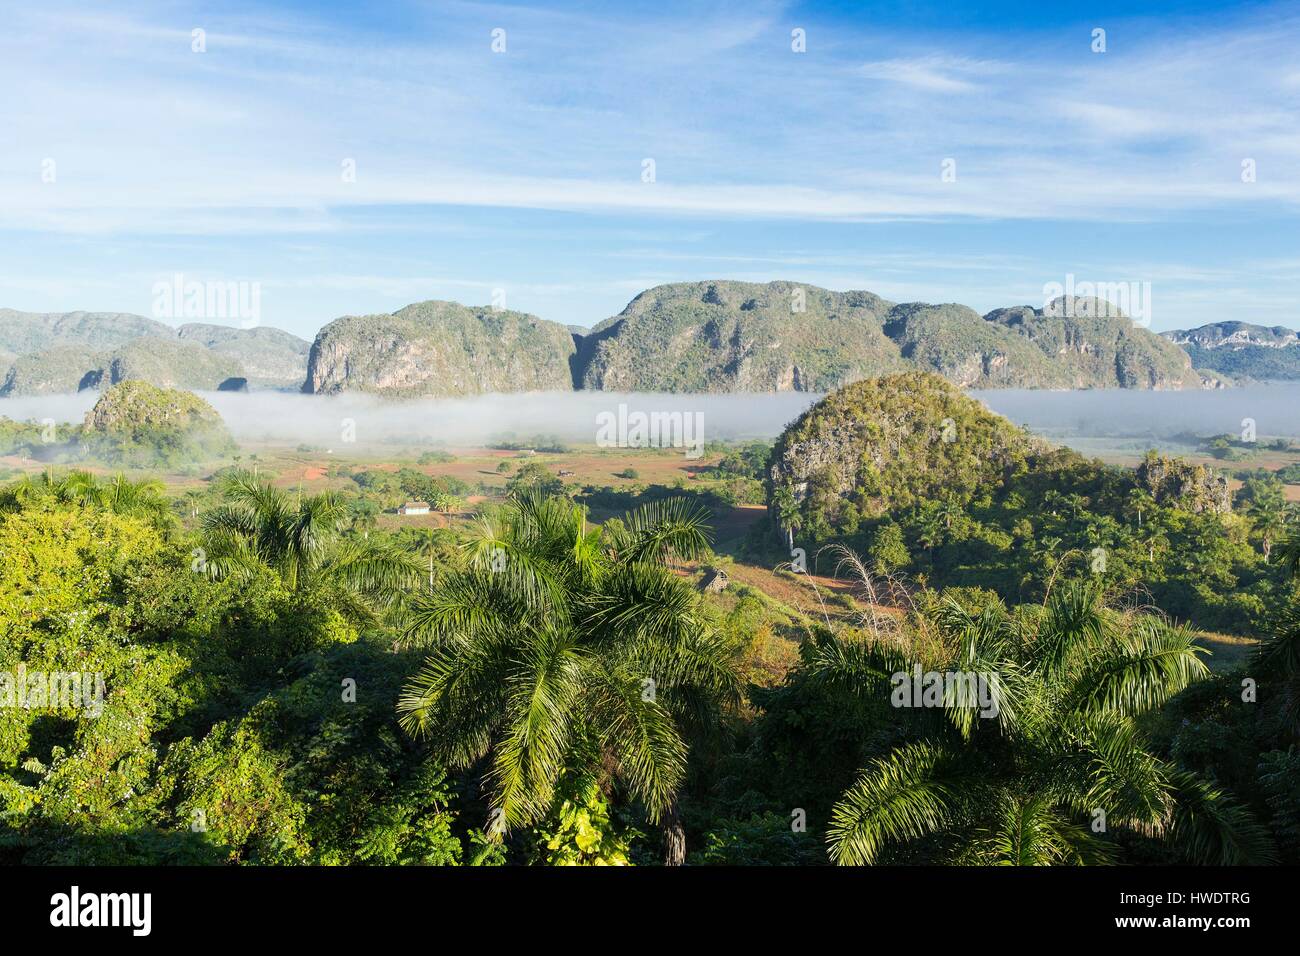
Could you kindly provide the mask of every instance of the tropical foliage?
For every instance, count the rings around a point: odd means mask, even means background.
[[[774,447],[740,445],[681,482],[579,489],[529,455],[481,502],[462,479],[433,475],[445,454],[393,467],[332,465],[311,494],[265,468],[255,455],[205,476],[155,478],[48,467],[0,486],[0,862],[45,864],[432,865],[778,865],[931,863],[985,865],[1300,862],[1300,534],[1277,480],[1253,474],[1232,497],[1220,475],[1154,456],[1128,472],[1047,448],[916,374],[842,393],[820,420],[802,420]],[[733,553],[714,553],[713,525],[755,513],[730,507],[719,487],[734,481],[736,496],[764,481],[771,518]],[[154,414],[167,435],[179,406],[143,394],[101,410],[93,427],[111,430],[120,412],[149,446]],[[405,517],[385,512],[409,497],[429,501],[439,513]]]
[[[1145,615],[1106,610],[1096,584],[1072,581],[1052,594],[1045,606],[1009,613],[994,600],[975,613],[948,597],[932,614],[934,656],[923,659],[902,651],[897,639],[847,640],[829,634],[820,641],[811,669],[818,678],[853,695],[887,698],[897,707],[901,695],[885,691],[891,674],[919,672],[976,676],[982,694],[977,698],[949,681],[932,708],[893,714],[905,727],[897,743],[870,763],[833,811],[829,834],[832,858],[838,863],[869,864],[886,858],[896,844],[923,844],[922,855],[940,862],[1012,865],[1089,864],[1116,858],[1112,830],[1169,838],[1197,862],[1229,865],[1272,860],[1272,849],[1265,833],[1235,802],[1150,752],[1138,720],[1208,674],[1191,630]],[[876,706],[877,720],[889,709]]]
[[[404,727],[430,738],[434,752],[455,767],[468,768],[485,759],[492,807],[503,831],[536,823],[552,808],[557,790],[570,775],[604,772],[644,806],[651,823],[670,813],[685,776],[690,735],[707,732],[721,710],[739,697],[731,649],[715,627],[699,595],[667,567],[669,560],[698,558],[708,545],[703,513],[676,500],[650,505],[627,516],[615,535],[588,528],[582,509],[559,498],[524,493],[493,521],[485,521],[464,546],[460,563],[445,570],[429,592],[411,599],[405,641],[432,651],[400,701]]]

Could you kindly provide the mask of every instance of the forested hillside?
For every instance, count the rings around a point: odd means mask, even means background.
[[[1243,632],[1277,600],[1277,582],[1265,558],[1288,514],[1276,476],[1244,487],[1234,509],[1226,478],[1207,469],[1149,455],[1136,470],[1109,467],[1067,449],[1051,447],[988,410],[937,376],[912,373],[856,383],[828,396],[789,427],[776,444],[767,477],[769,510],[778,536],[811,552],[829,544],[842,544],[868,555],[878,571],[920,574],[934,584],[985,587],[1012,601],[1041,598],[1061,566],[1088,573],[1098,565],[1110,586],[1150,601],[1170,615],[1210,628]]]

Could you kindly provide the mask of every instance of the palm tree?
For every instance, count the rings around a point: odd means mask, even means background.
[[[409,551],[420,563],[427,575],[427,587],[432,590],[439,566],[445,565],[449,556],[455,553],[457,542],[454,533],[447,528],[429,528],[411,534],[407,546]]]
[[[1248,511],[1254,525],[1254,530],[1260,535],[1261,547],[1265,563],[1269,561],[1273,545],[1283,534],[1289,514],[1284,500],[1279,497],[1266,496],[1258,498],[1252,503]]]
[[[1129,492],[1126,498],[1126,509],[1136,516],[1137,529],[1141,531],[1143,523],[1143,516],[1156,510],[1157,504],[1153,495],[1144,487],[1134,487]]]
[[[926,509],[919,516],[918,524],[917,543],[926,549],[931,565],[934,561],[934,549],[943,544],[946,539],[943,521],[939,513],[933,509]]]
[[[159,527],[168,526],[172,518],[163,483],[152,479],[133,481],[120,472],[106,482],[87,470],[73,470],[56,478],[48,469],[38,477],[25,476],[5,491],[0,506],[11,510],[45,497],[63,503],[102,508],[116,514],[140,518]]]
[[[1300,577],[1300,533],[1294,532],[1281,543],[1279,550],[1280,556],[1280,562],[1286,573],[1293,578]]]
[[[801,525],[801,513],[799,503],[794,494],[788,487],[783,485],[776,488],[773,494],[773,504],[779,526],[785,529],[788,549],[793,550],[794,534]]]
[[[348,517],[346,523],[348,531],[367,537],[373,531],[378,527],[378,520],[379,506],[372,501],[362,499],[352,502],[348,507]]]
[[[682,863],[686,848],[675,801],[686,770],[688,742],[718,727],[721,710],[739,699],[733,649],[716,627],[698,591],[665,566],[672,556],[693,560],[707,552],[709,536],[703,512],[679,498],[644,505],[607,532],[587,528],[584,510],[566,499],[525,492],[508,504],[495,519],[483,519],[453,567],[442,570],[431,590],[412,599],[404,635],[410,644],[429,648],[429,656],[407,685],[398,705],[402,724],[413,735],[427,737],[440,757],[462,769],[487,759],[485,781],[499,832],[536,823],[548,812],[560,784],[583,772],[620,783],[644,805],[651,822],[663,822],[667,863]]]
[[[946,531],[951,532],[955,521],[959,520],[965,513],[961,505],[954,496],[948,495],[940,502],[935,511],[936,517],[942,520]]]
[[[205,497],[202,491],[195,489],[189,489],[181,496],[190,519],[198,518],[200,508]]]
[[[156,524],[165,523],[171,521],[171,512],[164,485],[159,481],[152,479],[132,481],[119,472],[109,481],[100,483],[94,493],[95,501],[114,513],[141,517]]]
[[[989,864],[1083,864],[1109,861],[1114,845],[1097,834],[1117,827],[1171,839],[1175,847],[1198,861],[1230,864],[1271,859],[1268,836],[1235,801],[1147,751],[1136,719],[1208,674],[1191,630],[1154,617],[1109,611],[1095,582],[1070,581],[1058,589],[1031,619],[1009,613],[996,603],[975,614],[948,598],[933,616],[943,650],[933,660],[912,660],[895,644],[824,637],[816,651],[814,672],[830,683],[876,703],[890,698],[889,686],[920,663],[922,671],[977,677],[942,683],[929,709],[881,712],[906,716],[904,740],[870,763],[834,809],[828,836],[832,860],[841,864],[872,864],[897,845],[922,842],[926,855],[951,862]]]
[[[448,514],[459,509],[463,503],[459,497],[447,492],[439,492],[433,496],[432,503],[434,509],[444,514]]]
[[[202,528],[207,548],[207,569],[216,578],[246,574],[259,566],[274,569],[289,590],[302,595],[312,589],[327,592],[353,617],[366,620],[377,608],[395,605],[406,589],[418,585],[423,569],[410,555],[369,538],[344,536],[341,531],[349,512],[339,496],[329,492],[309,496],[291,495],[248,471],[238,471],[222,479],[223,503],[203,515]]]
[[[1064,496],[1062,500],[1063,506],[1068,509],[1070,522],[1074,526],[1081,524],[1087,512],[1088,499],[1077,493],[1071,493]]]

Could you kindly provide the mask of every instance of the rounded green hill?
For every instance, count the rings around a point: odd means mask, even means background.
[[[775,522],[785,531],[798,527],[815,539],[824,538],[869,519],[939,496],[955,498],[960,504],[970,501],[981,488],[999,486],[1027,468],[1031,457],[1048,449],[1043,442],[960,392],[953,384],[932,373],[911,372],[858,381],[835,391],[812,407],[786,429],[774,447],[768,470],[768,502]]]
[[[85,435],[100,456],[139,464],[204,460],[227,455],[235,450],[235,444],[221,417],[211,405],[192,393],[175,389],[160,388],[143,381],[128,380],[108,388],[85,417]]]

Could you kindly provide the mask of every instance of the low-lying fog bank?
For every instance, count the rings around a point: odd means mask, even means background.
[[[272,392],[200,392],[218,410],[238,440],[335,448],[353,434],[357,445],[393,443],[472,446],[504,441],[549,439],[582,444],[598,442],[602,427],[635,427],[637,415],[682,416],[689,439],[707,441],[775,438],[798,415],[822,396],[811,393],[704,395],[592,392],[499,394],[453,399],[388,400],[361,394],[322,396]],[[1033,390],[974,391],[969,393],[1010,420],[1065,441],[1070,436],[1174,439],[1179,436],[1239,433],[1244,419],[1253,418],[1258,435],[1300,437],[1300,383],[1282,383],[1216,391],[1157,392],[1130,390],[1047,391]],[[19,420],[79,422],[98,396],[88,390],[79,394],[0,399],[0,415]]]
[[[1173,438],[1186,435],[1204,436],[1242,433],[1244,419],[1252,419],[1258,436],[1300,437],[1300,383],[1285,382],[1254,385],[1222,390],[1188,391],[1100,390],[1060,391],[1022,390],[985,390],[968,392],[994,411],[1037,432],[1088,437]]]
[[[271,392],[198,392],[219,412],[238,441],[333,447],[354,438],[357,445],[384,443],[477,446],[499,441],[548,439],[577,444],[597,443],[602,428],[636,428],[641,414],[649,427],[684,434],[687,443],[772,438],[822,395],[805,393],[698,395],[592,392],[498,394],[452,399],[389,400],[361,394],[326,396]],[[80,394],[0,399],[0,415],[19,420],[51,418],[58,422],[80,422],[98,395],[88,390]]]

